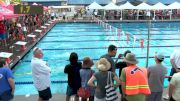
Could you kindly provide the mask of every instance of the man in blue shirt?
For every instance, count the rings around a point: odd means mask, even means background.
[[[11,69],[8,68],[6,62],[2,60],[0,60],[0,99],[2,99],[2,101],[9,101],[13,98],[14,92],[15,87],[13,78],[13,74],[11,70]]]

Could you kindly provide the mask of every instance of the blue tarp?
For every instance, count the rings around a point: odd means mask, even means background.
[[[110,3],[111,2],[113,1],[111,0],[68,0],[68,5],[88,5],[94,2],[94,1],[98,3],[98,4],[105,5]]]

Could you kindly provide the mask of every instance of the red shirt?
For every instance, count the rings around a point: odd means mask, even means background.
[[[1,23],[0,24],[0,34],[4,34],[5,32],[5,25]]]

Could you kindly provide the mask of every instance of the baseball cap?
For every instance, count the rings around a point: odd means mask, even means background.
[[[162,53],[157,53],[156,56],[159,60],[164,60],[165,58],[164,54]]]

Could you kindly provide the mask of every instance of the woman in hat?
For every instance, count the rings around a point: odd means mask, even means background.
[[[108,71],[111,67],[111,65],[106,58],[101,58],[98,62],[97,60],[96,66],[99,71],[94,74],[90,79],[88,82],[89,85],[93,87],[96,87],[95,92],[95,97],[94,101],[106,101],[106,91],[105,86],[107,85],[108,73],[109,72],[110,72],[112,78],[111,79],[116,81],[116,86],[118,87],[120,83],[119,79],[118,78],[115,73],[111,72],[112,71]],[[93,85],[95,84],[93,82],[96,80],[97,81],[97,85]]]
[[[81,87],[83,87],[87,88],[90,92],[90,94],[89,101],[94,101],[94,88],[87,85],[87,83],[91,77],[94,73],[95,71],[90,68],[94,65],[94,64],[92,60],[88,57],[85,57],[83,60],[82,69],[80,71],[81,83]],[[83,98],[82,97],[82,101],[87,101],[87,99]]]

